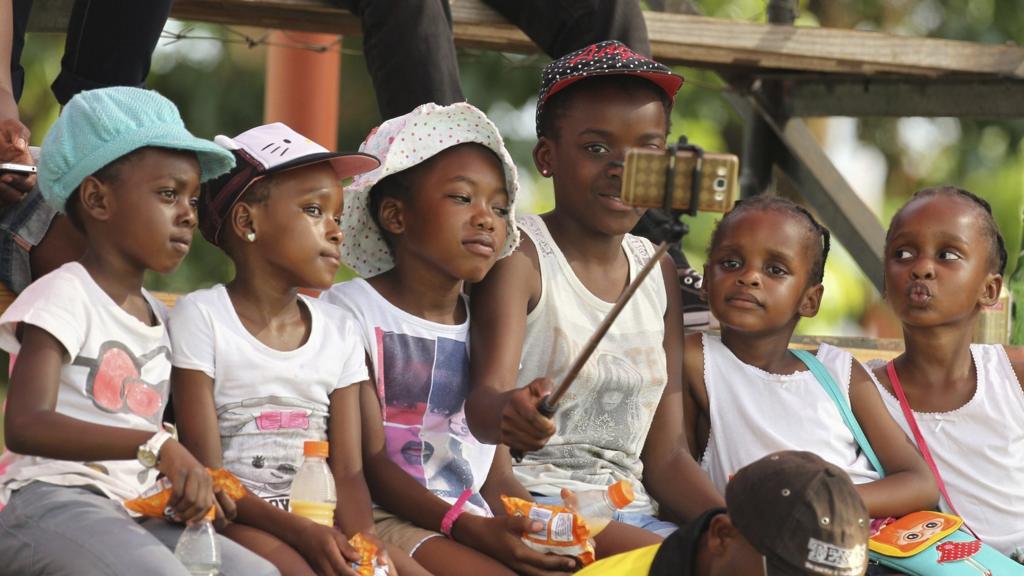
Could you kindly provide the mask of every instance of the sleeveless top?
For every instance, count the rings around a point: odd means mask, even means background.
[[[640,455],[667,380],[667,372],[663,341],[667,301],[663,275],[655,268],[633,296],[559,404],[555,419],[557,431],[542,450],[529,453],[514,469],[520,482],[533,493],[556,497],[563,486],[573,490],[603,489],[622,478],[632,482],[637,499],[625,510],[653,514],[654,505],[642,486],[643,468]],[[613,304],[599,299],[583,285],[556,244],[540,217],[531,215],[519,220],[519,225],[535,244],[540,266],[542,293],[535,307],[528,315],[517,384],[521,388],[540,376],[550,376],[557,385]],[[630,280],[655,253],[650,241],[627,234],[621,243],[629,262]]]
[[[703,338],[704,376],[709,405],[711,432],[700,464],[723,495],[727,482],[739,469],[773,452],[784,450],[808,451],[845,470],[855,484],[877,481],[879,476],[859,449],[852,434],[843,421],[838,408],[812,373],[806,370],[784,375],[770,373],[742,362],[722,342],[719,336],[705,334]],[[848,402],[853,358],[849,352],[823,343],[816,354],[844,393]]]
[[[977,386],[974,395],[967,403],[953,411],[938,413],[913,412],[942,477],[955,507],[982,540],[1005,554],[1010,554],[1017,546],[1024,546],[1024,393],[1002,345],[971,344],[971,351],[977,373]],[[876,380],[876,385],[889,412],[909,437],[914,439],[897,399]],[[949,511],[944,500],[939,502],[943,511]]]

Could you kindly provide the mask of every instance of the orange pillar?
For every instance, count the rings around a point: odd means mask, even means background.
[[[271,44],[268,48],[266,64],[264,122],[282,122],[330,150],[337,150],[341,56],[340,51],[340,36],[334,35],[287,31],[273,31],[270,38]],[[331,45],[331,49],[323,52],[291,47],[298,44],[313,46]],[[288,47],[275,45],[285,43]]]

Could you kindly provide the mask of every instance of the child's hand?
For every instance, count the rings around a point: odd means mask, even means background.
[[[168,506],[174,509],[176,518],[189,524],[201,520],[214,504],[214,498],[211,478],[205,467],[182,445],[176,440],[170,439],[162,447],[157,468],[171,481],[173,491]]]
[[[359,576],[357,572],[351,567],[350,562],[358,562],[360,556],[348,542],[344,534],[337,529],[308,521],[300,536],[298,550],[308,563],[318,574],[327,575]]]
[[[216,506],[216,516],[214,524],[219,531],[235,518],[237,514],[237,506],[234,500],[219,487],[214,486],[213,489]]]
[[[29,130],[16,118],[8,118],[0,121],[0,162],[5,162],[34,165],[35,163],[28,149]],[[28,175],[8,174],[0,174],[0,209],[17,202],[36,185],[36,175]]]
[[[550,394],[553,384],[549,378],[538,378],[525,387],[512,391],[502,411],[501,420],[501,442],[514,450],[535,451],[543,447],[556,430],[554,422],[539,412],[538,408],[545,397]]]
[[[576,562],[573,558],[538,552],[527,547],[520,538],[523,533],[529,531],[533,532],[544,528],[540,522],[521,516],[508,516],[488,518],[469,514],[462,514],[456,521],[453,531],[456,540],[499,560],[517,573],[532,576],[549,576],[570,573],[575,570]]]

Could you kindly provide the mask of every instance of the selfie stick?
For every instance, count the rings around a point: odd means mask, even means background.
[[[574,381],[624,307],[655,266],[659,264],[669,246],[664,240],[653,255],[623,292],[602,322],[592,335],[555,391],[543,399],[538,407],[538,411],[546,417],[551,418],[557,410],[557,405]],[[523,451],[514,449],[510,452],[517,462],[523,459]]]

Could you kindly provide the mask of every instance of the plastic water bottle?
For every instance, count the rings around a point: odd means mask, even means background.
[[[334,526],[334,513],[337,499],[334,479],[326,461],[329,451],[329,444],[325,441],[305,441],[304,446],[304,460],[292,483],[290,499],[290,511],[325,526]]]
[[[632,484],[625,479],[612,484],[605,490],[596,490],[580,492],[575,495],[575,503],[571,502],[571,497],[564,503],[582,517],[590,529],[590,537],[595,536],[605,528],[612,519],[615,512],[629,505],[635,498]]]
[[[192,575],[201,576],[218,576],[221,563],[221,552],[214,528],[209,520],[205,519],[197,523],[187,527],[180,536],[174,551],[175,556]]]

